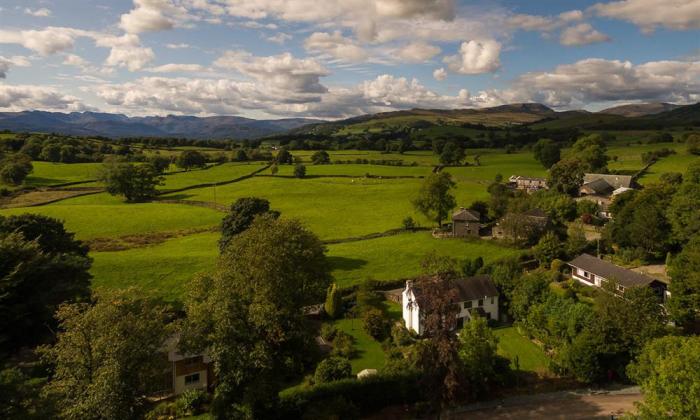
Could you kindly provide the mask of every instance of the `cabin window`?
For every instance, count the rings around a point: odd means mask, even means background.
[[[468,301],[464,302],[464,309],[468,309],[472,308],[472,301]]]
[[[197,373],[185,376],[185,385],[189,385],[198,384],[200,381],[200,374],[198,373]]]
[[[483,306],[483,299],[479,299],[478,302],[478,306],[481,307]]]

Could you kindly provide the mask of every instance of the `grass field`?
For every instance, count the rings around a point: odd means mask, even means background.
[[[195,170],[187,172],[182,172],[166,175],[164,185],[160,186],[158,190],[170,190],[188,187],[190,186],[209,183],[230,181],[252,173],[263,166],[259,163],[226,163],[226,164],[214,166],[203,170]]]
[[[105,193],[68,199],[54,204],[37,207],[8,209],[0,211],[1,215],[7,215],[27,213],[36,213],[56,218],[64,221],[67,229],[76,233],[76,237],[80,239],[102,238],[162,231],[176,231],[184,229],[211,227],[218,225],[223,217],[222,213],[210,209],[185,205],[153,203],[128,204]]]
[[[501,327],[494,329],[494,334],[499,338],[498,349],[498,353],[511,360],[511,367],[515,368],[514,361],[517,358],[520,370],[541,373],[547,370],[547,360],[543,350],[528,339],[518,333],[515,327]]]
[[[652,182],[657,182],[662,174],[668,172],[676,172],[685,173],[689,165],[692,163],[700,161],[700,156],[691,155],[685,152],[679,152],[678,154],[669,156],[661,159],[650,168],[649,171],[638,181],[643,185]]]
[[[353,161],[357,159],[378,160],[402,160],[406,166],[414,162],[422,166],[433,166],[438,164],[438,157],[430,151],[409,151],[403,154],[395,153],[385,153],[378,151],[352,150],[343,150],[339,151],[328,151],[332,162],[337,160],[346,161]],[[312,151],[290,151],[294,157],[299,157],[306,162],[310,162],[312,155],[316,152]]]
[[[32,161],[33,171],[25,180],[25,184],[32,186],[48,186],[73,182],[87,181],[97,178],[98,171],[102,164],[98,163],[79,163],[69,164]]]
[[[427,166],[389,166],[365,164],[340,164],[318,165],[306,164],[306,173],[308,177],[319,176],[348,176],[363,177],[368,174],[373,176],[394,177],[416,177],[427,176],[432,172],[432,168]],[[278,168],[278,176],[293,176],[295,165],[280,165]],[[262,175],[269,175],[271,171],[264,171]]]
[[[426,232],[417,232],[397,235],[375,239],[331,245],[328,246],[328,254],[333,269],[332,273],[340,287],[347,287],[361,282],[369,278],[381,281],[397,280],[412,277],[421,273],[420,263],[425,256],[433,251],[439,255],[452,257],[460,260],[482,256],[486,263],[508,255],[517,255],[520,251],[500,246],[493,242],[486,240],[466,241],[459,239],[436,239]]]
[[[220,235],[216,233],[203,233],[170,240],[156,246],[113,252],[91,252],[94,262],[91,272],[94,276],[93,287],[98,288],[123,288],[133,286],[137,286],[143,290],[170,301],[177,301],[181,299],[187,283],[196,273],[213,269],[218,253],[217,242]]]

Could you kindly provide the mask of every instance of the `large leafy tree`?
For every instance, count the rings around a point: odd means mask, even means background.
[[[20,185],[28,175],[32,172],[33,168],[30,157],[23,154],[14,154],[3,159],[0,163],[0,181],[7,184],[14,185]]]
[[[250,228],[231,240],[220,257],[217,270],[211,275],[199,277],[190,285],[186,303],[188,317],[183,336],[186,349],[202,350],[208,347],[215,364],[215,371],[219,382],[214,399],[213,410],[216,418],[263,418],[270,414],[285,379],[291,374],[300,372],[303,363],[314,347],[313,337],[301,310],[304,306],[321,301],[330,282],[328,267],[322,242],[296,220],[283,220],[267,216],[256,218]]]
[[[592,134],[578,139],[567,153],[565,157],[576,159],[582,163],[587,172],[603,172],[607,171],[607,164],[610,158],[606,155],[607,149],[603,137],[598,134]]]
[[[87,247],[75,240],[72,233],[66,232],[61,222],[44,216],[28,215],[0,217],[0,349],[11,350],[22,345],[34,344],[52,331],[54,323],[53,315],[59,304],[65,301],[74,301],[86,298],[89,293],[89,288],[91,259],[87,255]]]
[[[201,168],[206,166],[207,160],[206,156],[200,152],[195,150],[186,150],[181,153],[178,157],[175,162],[177,166],[188,171],[193,168]]]
[[[460,346],[458,351],[459,357],[464,366],[464,370],[470,392],[473,397],[478,397],[485,394],[498,384],[498,378],[502,373],[504,365],[501,358],[497,354],[497,348],[498,340],[483,317],[475,317],[464,326],[459,335]]]
[[[675,238],[681,242],[687,242],[692,237],[700,232],[700,212],[697,211],[700,206],[700,184],[694,174],[700,170],[700,164],[695,163],[691,166],[684,177],[684,181],[670,202],[668,209],[668,218],[671,224]]]
[[[642,418],[660,418],[687,419],[700,417],[700,359],[700,336],[684,337],[669,336],[655,340],[646,345],[636,361],[628,367],[629,376],[639,384],[644,394],[644,400],[639,406],[639,413]]]
[[[222,236],[219,242],[220,251],[224,251],[232,238],[249,228],[257,216],[266,214],[275,217],[279,216],[279,212],[270,210],[270,204],[268,200],[254,197],[244,197],[236,200],[232,205],[228,213],[224,218],[222,222]]]
[[[95,296],[95,304],[83,303],[61,305],[57,313],[60,328],[55,346],[43,348],[43,354],[47,362],[55,364],[54,374],[47,387],[47,392],[56,397],[62,418],[71,419],[136,419],[143,415],[147,385],[162,374],[165,361],[161,354],[167,335],[165,308],[157,305],[151,300],[141,297],[133,290]]]
[[[586,167],[584,163],[578,159],[570,157],[566,157],[555,164],[550,168],[549,181],[550,188],[562,193],[570,195],[578,195],[579,189],[583,183],[583,178],[586,171]]]
[[[425,179],[419,191],[418,196],[413,202],[415,208],[429,219],[435,221],[440,226],[442,221],[446,219],[450,211],[456,207],[456,200],[451,191],[457,186],[448,172],[441,172],[437,174],[432,174]]]
[[[540,139],[533,147],[533,152],[535,159],[541,163],[546,169],[550,168],[560,160],[561,156],[561,150],[560,146],[550,139]]]
[[[671,298],[668,303],[670,314],[674,321],[683,326],[689,326],[697,319],[700,312],[700,236],[695,236],[671,262],[669,273],[673,280],[670,285]]]
[[[135,164],[124,162],[110,161],[105,164],[100,173],[99,178],[105,185],[107,192],[113,195],[120,195],[125,197],[128,202],[135,202],[144,201],[154,197],[157,193],[156,187],[162,184],[164,178],[160,174],[152,165],[142,164]]]

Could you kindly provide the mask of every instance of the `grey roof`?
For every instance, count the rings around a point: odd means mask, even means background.
[[[568,263],[571,266],[579,268],[608,280],[614,280],[623,286],[630,287],[648,285],[657,280],[651,277],[645,275],[619,266],[588,254],[583,254]]]
[[[584,175],[583,184],[588,184],[599,179],[603,180],[613,187],[613,190],[623,187],[630,188],[632,184],[633,177],[629,175],[607,174],[594,174],[588,173]]]
[[[582,188],[588,188],[594,192],[599,195],[608,195],[612,193],[616,188],[601,177],[590,182],[582,184]]]
[[[480,216],[479,212],[472,210],[462,208],[454,213],[453,212],[452,219],[454,221],[467,221],[480,222]]]
[[[498,291],[489,275],[481,275],[466,278],[462,278],[455,281],[457,288],[458,288],[461,301],[467,301],[480,299],[486,297],[491,297],[498,296]]]

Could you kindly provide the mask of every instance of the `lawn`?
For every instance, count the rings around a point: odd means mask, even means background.
[[[517,357],[519,364],[519,369],[523,371],[527,371],[539,373],[546,371],[547,359],[542,349],[525,337],[518,333],[515,327],[502,327],[494,329],[494,334],[499,338],[498,349],[498,353],[511,360],[511,366],[514,367],[514,359]]]
[[[364,331],[362,319],[341,319],[334,321],[334,325],[341,331],[344,331],[355,338],[354,346],[356,353],[351,360],[353,375],[365,369],[379,369],[383,367],[386,361],[386,356],[382,348],[380,343],[375,340]]]
[[[76,233],[76,238],[85,239],[122,236],[149,232],[170,231],[217,226],[221,221],[223,214],[211,209],[186,205],[155,203],[148,203],[128,204],[105,193],[69,199],[45,206],[24,208],[15,208],[0,211],[1,215],[11,215],[27,213],[41,214],[65,221],[66,229]]]
[[[198,272],[205,272],[213,268],[218,254],[217,242],[220,235],[216,233],[203,233],[170,240],[155,246],[112,252],[91,252],[90,256],[95,260],[91,272],[94,276],[93,283],[93,288],[124,288],[132,286],[140,287],[146,292],[170,301],[177,301],[181,299],[187,282]]]
[[[98,171],[102,164],[98,163],[76,163],[70,164],[33,161],[33,172],[25,179],[25,184],[31,186],[47,186],[66,183],[92,180],[97,177]]]
[[[169,190],[178,189],[201,184],[230,181],[252,173],[263,166],[259,163],[226,163],[226,164],[214,166],[203,170],[194,170],[186,172],[180,172],[165,176],[165,181],[164,185],[160,186],[158,190]]]
[[[680,150],[678,154],[669,156],[661,159],[651,167],[647,173],[639,179],[640,184],[647,184],[653,182],[657,182],[660,178],[661,174],[668,172],[679,172],[684,174],[691,163],[698,162],[700,161],[700,156],[692,155]]]
[[[328,255],[333,269],[332,273],[340,287],[347,287],[360,283],[369,278],[381,281],[388,281],[409,278],[419,275],[421,271],[420,263],[425,256],[433,251],[442,256],[447,256],[461,260],[482,256],[487,263],[502,257],[519,254],[519,250],[503,247],[489,240],[466,241],[459,239],[434,239],[428,232],[417,232],[397,235],[375,239],[328,245]]]

